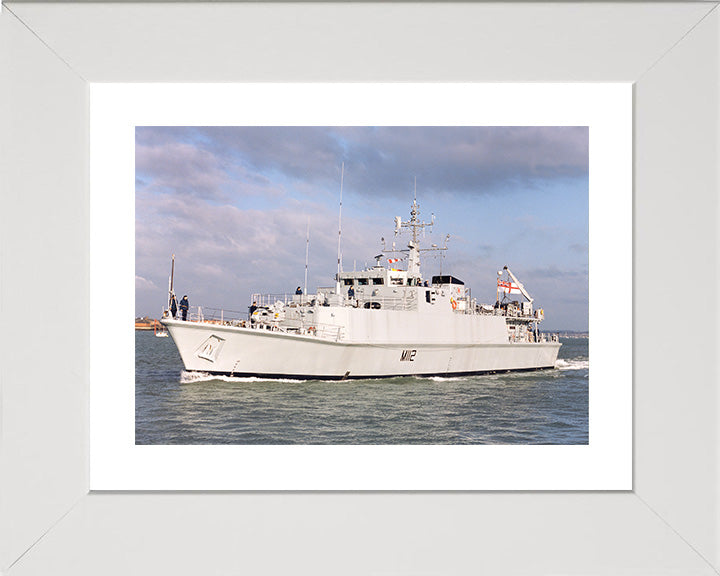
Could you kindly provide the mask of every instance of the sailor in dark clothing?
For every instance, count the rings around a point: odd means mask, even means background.
[[[172,294],[171,297],[170,309],[172,318],[175,319],[177,315],[177,302],[174,294]]]
[[[179,307],[182,314],[182,320],[185,321],[187,320],[187,315],[189,307],[189,303],[186,295],[185,294],[179,304]]]
[[[252,316],[255,311],[256,311],[258,307],[255,301],[254,300],[252,304],[249,308],[249,319],[253,322]]]
[[[350,286],[349,290],[348,288],[348,297],[349,299],[353,299],[355,296],[355,294],[353,286]]]
[[[303,293],[303,292],[300,286],[298,286],[295,293],[297,295],[302,295]]]

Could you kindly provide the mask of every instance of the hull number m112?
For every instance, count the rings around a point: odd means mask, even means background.
[[[402,351],[400,361],[414,361],[415,356],[416,354],[416,350],[414,349],[412,350],[404,350]]]

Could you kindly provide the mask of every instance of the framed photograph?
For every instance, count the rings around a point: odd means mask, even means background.
[[[96,86],[91,91],[92,191],[92,219],[99,224],[92,235],[91,326],[99,333],[107,328],[107,294],[113,294],[113,309],[140,318],[149,291],[159,309],[173,298],[150,288],[161,280],[188,284],[196,267],[195,293],[199,299],[204,284],[234,282],[202,272],[215,269],[237,277],[227,295],[241,293],[245,274],[272,285],[294,265],[288,237],[297,232],[307,240],[295,265],[300,271],[309,245],[309,217],[336,209],[341,178],[344,182],[345,250],[335,217],[313,218],[313,224],[339,248],[337,273],[317,277],[320,288],[298,295],[254,295],[247,285],[244,307],[259,306],[251,318],[231,306],[194,306],[182,313],[188,295],[177,293],[177,311],[160,320],[175,344],[126,327],[111,331],[91,351],[91,489],[630,489],[631,301],[622,298],[631,282],[631,136],[631,86],[495,85],[315,85],[173,86]],[[587,236],[590,223],[591,295],[615,306],[589,319],[594,337],[588,343],[595,364],[588,384],[586,339],[560,338],[558,332],[539,333],[543,312],[531,310],[533,298],[512,271],[468,253],[460,257],[491,276],[489,301],[474,301],[456,276],[444,279],[453,256],[433,267],[432,254],[444,256],[447,240],[422,242],[422,230],[434,223],[419,220],[418,195],[408,180],[407,216],[394,225],[409,230],[408,249],[388,231],[384,249],[394,262],[348,263],[364,254],[351,248],[370,229],[382,234],[380,216],[392,207],[388,186],[375,204],[367,187],[352,184],[360,175],[397,169],[403,156],[457,159],[464,152],[469,160],[454,171],[470,170],[468,187],[497,185],[498,205],[486,223],[505,221],[491,236],[530,236],[518,246],[500,240],[497,250],[511,250],[533,270],[544,260],[552,278],[544,299],[579,332],[587,328]],[[437,197],[458,208],[445,213],[448,227],[475,210],[460,240],[493,246],[478,227],[483,194],[467,199],[461,183],[448,186],[422,162],[428,179],[437,179]],[[337,185],[324,205],[322,188],[312,187],[310,157],[332,155],[312,147],[320,139],[340,141]],[[233,384],[206,414],[198,412],[207,400],[188,408],[194,417],[172,411],[179,394],[210,393],[218,383]],[[406,414],[393,425],[364,423],[383,404],[385,413]],[[305,210],[299,230],[274,225],[288,209],[295,218]],[[222,167],[221,174],[178,157],[182,150]],[[180,354],[183,365],[167,366],[167,382],[157,381],[163,357]],[[370,154],[396,158],[393,164],[353,159],[375,141]],[[512,172],[498,183],[477,173],[483,165]],[[464,408],[454,407],[443,382],[461,386]],[[237,209],[239,218],[253,217],[238,229],[217,233]],[[254,409],[283,412],[278,425],[254,415]],[[136,280],[134,293],[118,291],[118,280],[126,274]],[[487,398],[500,398],[501,389],[522,395],[489,408]],[[544,242],[555,254],[556,264],[528,245]],[[366,243],[366,260],[382,250],[380,236]],[[581,279],[564,294],[557,293],[560,277]],[[277,165],[258,171],[275,148],[281,156]],[[176,248],[165,245],[172,225],[179,227]],[[229,261],[228,244],[241,255],[248,246],[252,256]],[[256,242],[252,226],[269,214]],[[176,251],[183,256],[174,274],[169,257]],[[187,262],[191,245],[208,252]],[[535,421],[513,432],[510,420]],[[320,405],[327,411],[321,425],[314,414]],[[363,403],[352,400],[370,389],[375,391]],[[253,181],[259,191],[254,198],[244,192]],[[539,406],[549,395],[556,399],[545,410]],[[438,162],[437,172],[448,177],[448,166]],[[438,412],[416,406],[438,402]],[[227,419],[238,419],[238,431],[229,429]],[[282,173],[294,164],[302,176]],[[226,183],[203,188],[213,177]],[[135,234],[135,262],[128,258]],[[181,424],[194,418],[209,426]],[[313,315],[306,328],[299,314]],[[235,405],[222,416],[217,406]],[[263,196],[258,209],[245,206]],[[386,132],[392,147],[377,140]],[[454,102],[450,112],[436,102]],[[402,402],[409,387],[414,400]],[[408,420],[418,434],[407,435]],[[286,100],[296,105],[282,114]],[[420,258],[428,271],[423,282]],[[505,414],[493,424],[492,413]],[[231,466],[242,461],[243,473]],[[441,475],[434,463],[444,461]]]
[[[11,3],[2,11],[3,75],[13,89],[4,95],[3,177],[10,194],[3,197],[2,303],[4,325],[17,327],[3,336],[3,474],[2,569],[11,574],[92,573],[141,565],[149,572],[161,569],[298,571],[303,572],[440,573],[478,566],[470,543],[448,561],[447,550],[480,539],[484,568],[508,571],[507,551],[521,537],[526,553],[511,560],[511,573],[715,573],[718,566],[716,397],[712,359],[718,335],[682,309],[707,305],[688,292],[687,277],[714,285],[717,172],[717,13],[712,3],[546,5],[478,4],[456,5],[58,5]],[[136,144],[213,144],[211,127],[309,129],[356,128],[358,140],[346,140],[349,150],[370,127],[393,127],[396,140],[411,128],[457,131],[490,127],[587,129],[589,358],[587,442],[541,443],[466,442],[230,444],[138,441],[135,339],[129,319],[141,312],[136,306],[138,188],[146,204],[153,199],[146,187],[161,186],[162,157],[137,156]],[[523,275],[508,262],[492,280],[499,307],[462,291],[455,296],[454,272],[432,274],[427,288],[468,311],[515,324],[539,311],[500,300],[500,289],[533,291]],[[340,257],[338,280],[352,279],[353,295],[328,290],[323,297],[390,305],[361,291],[362,266]],[[368,199],[353,204],[354,168],[350,157],[331,161],[343,184],[348,227]],[[401,215],[398,225],[443,222],[439,211],[425,204],[421,174],[408,175],[408,191],[431,222]],[[401,278],[415,292],[424,287],[409,245],[405,265],[381,264],[384,279]],[[278,557],[267,565],[268,536],[299,549],[293,563]],[[332,549],[317,566],[308,553],[311,533]],[[264,330],[306,339],[316,337],[302,322],[294,335],[271,321]],[[351,541],[371,546],[373,553],[350,566]],[[552,335],[525,329],[523,346],[552,342]],[[190,539],[187,524],[206,527],[177,558],[168,552]],[[155,311],[173,328],[171,291]],[[315,245],[306,218],[293,249]],[[170,140],[160,127],[194,127],[194,133]],[[221,490],[214,493],[147,494],[127,490]],[[206,361],[220,361],[217,339],[201,349]],[[288,178],[275,166],[250,176]],[[398,532],[409,555],[393,553]],[[454,377],[446,366],[445,376],[432,369],[418,377]],[[246,544],[241,558],[229,552],[239,540]],[[307,181],[285,181],[298,195]],[[177,163],[175,176],[182,179],[191,167]],[[405,363],[425,361],[409,348]],[[167,254],[162,277],[167,279],[172,254]],[[225,541],[228,553],[208,554]],[[372,31],[377,42],[355,42]],[[107,566],[122,548],[132,552]],[[238,378],[264,377],[261,369]],[[226,326],[223,303],[218,326]],[[153,534],[154,547],[141,546]]]

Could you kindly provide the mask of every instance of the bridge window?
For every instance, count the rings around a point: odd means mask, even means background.
[[[353,285],[353,279],[351,278],[345,278],[344,281],[344,285],[347,286]]]
[[[367,278],[359,278],[358,280],[358,284],[362,286],[365,286],[369,284],[369,279]]]
[[[384,282],[383,278],[373,278],[373,285],[380,285],[384,284]]]

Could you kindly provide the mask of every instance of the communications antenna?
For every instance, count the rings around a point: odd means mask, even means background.
[[[309,217],[307,221],[306,242],[305,268],[304,281],[304,288],[303,295],[307,295],[307,286],[308,268],[309,246]],[[304,298],[301,297],[301,304]]]
[[[340,197],[339,212],[338,235],[337,265],[336,288],[336,294],[340,295],[340,274],[342,270],[341,261],[342,256],[341,249],[341,227],[342,205],[343,182],[344,180],[344,161],[341,168],[341,176]]]

